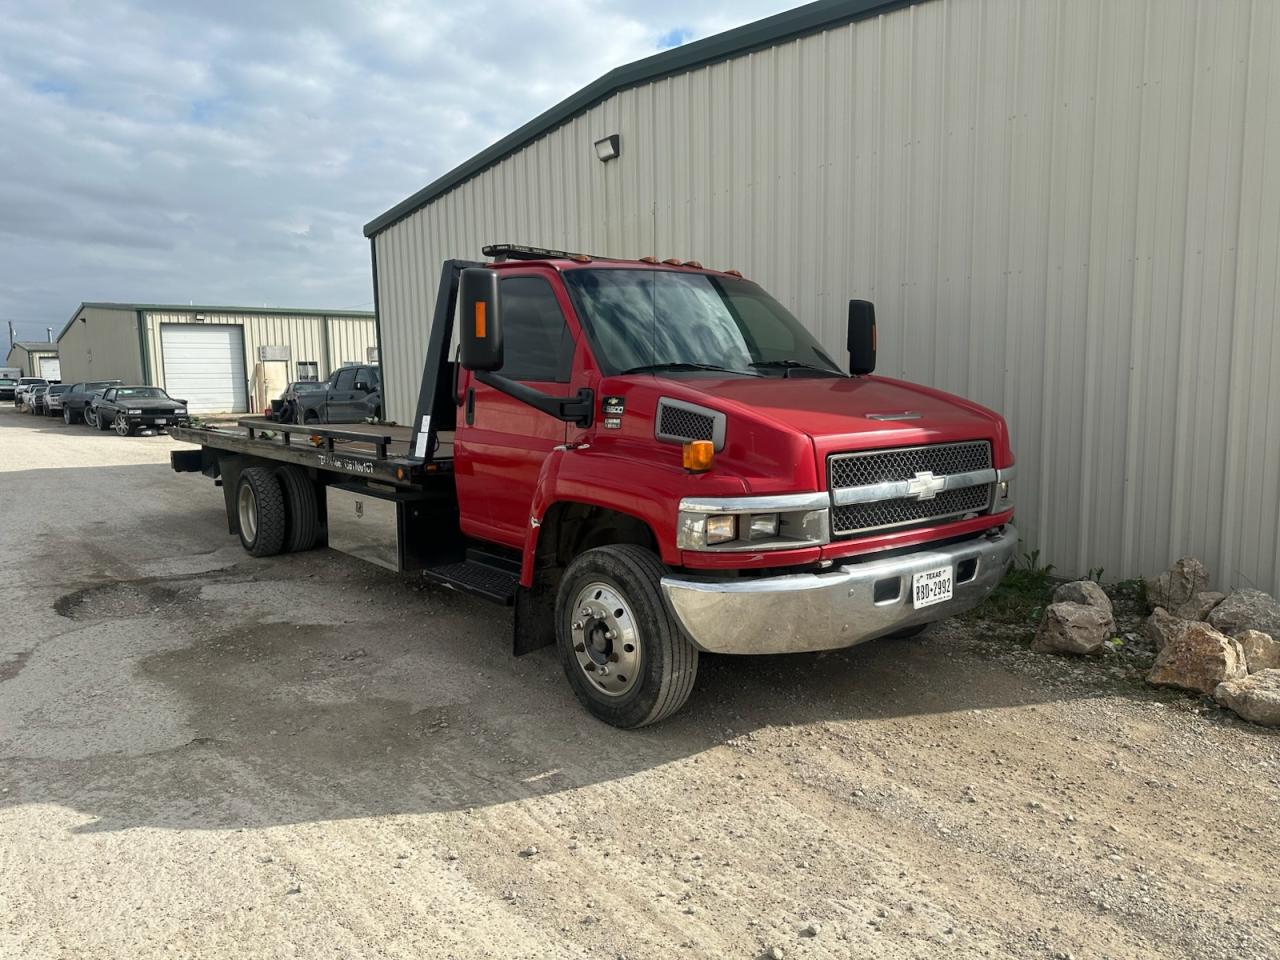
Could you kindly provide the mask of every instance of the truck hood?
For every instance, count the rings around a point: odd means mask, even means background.
[[[795,376],[787,378],[758,378],[728,377],[711,380],[687,379],[681,385],[698,387],[712,406],[718,406],[731,414],[764,419],[784,428],[802,432],[812,440],[820,462],[834,452],[984,438],[990,440],[997,467],[1012,464],[1005,422],[999,414],[963,398],[908,382],[874,376],[851,378]],[[907,414],[907,419],[884,419]]]

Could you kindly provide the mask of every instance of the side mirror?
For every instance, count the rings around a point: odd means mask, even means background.
[[[460,363],[465,369],[477,371],[498,371],[503,366],[503,343],[499,289],[499,276],[494,269],[473,267],[461,270],[460,287]]]
[[[850,357],[850,373],[856,376],[873,373],[876,365],[876,325],[874,303],[864,300],[850,300],[849,305],[847,341],[848,350]]]
[[[353,389],[358,392],[370,392],[370,387],[368,383],[364,381],[356,381],[353,386]]]

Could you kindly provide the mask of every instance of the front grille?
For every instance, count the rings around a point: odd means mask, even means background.
[[[992,464],[990,443],[978,441],[835,455],[828,459],[828,481],[830,489],[909,480],[918,473],[927,472],[940,476],[990,469]],[[992,484],[982,484],[941,492],[931,500],[897,499],[833,507],[832,533],[843,536],[933,522],[985,511],[991,502]]]

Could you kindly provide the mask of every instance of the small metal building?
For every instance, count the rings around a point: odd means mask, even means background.
[[[58,349],[55,344],[43,341],[16,341],[11,347],[3,366],[21,369],[23,376],[44,378],[51,381],[60,380],[60,369]]]
[[[208,306],[110,303],[81,303],[63,328],[57,339],[64,382],[109,379],[163,386],[172,394],[187,400],[193,413],[242,412],[248,410],[249,384],[259,360],[287,360],[290,379],[326,379],[332,370],[345,364],[377,361],[374,314],[366,312]]]
[[[1155,572],[1183,553],[1202,556],[1221,585],[1249,585],[1280,592],[1280,345],[1280,4],[1241,0],[823,0],[614,70],[368,223],[389,413],[404,420],[416,396],[439,263],[449,257],[476,258],[485,242],[514,242],[607,255],[692,258],[715,267],[740,269],[783,301],[832,351],[841,350],[846,300],[861,296],[878,304],[881,372],[949,389],[1000,410],[1009,420],[1020,467],[1017,501],[1025,545],[1067,574],[1102,566],[1108,578]],[[602,161],[596,147],[616,135],[617,156]]]

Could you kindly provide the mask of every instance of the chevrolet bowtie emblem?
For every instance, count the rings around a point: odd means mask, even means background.
[[[921,501],[934,499],[938,493],[944,490],[946,483],[945,478],[937,476],[930,471],[916,473],[913,478],[907,481],[908,487],[907,496]]]

